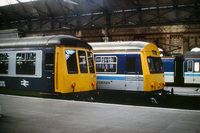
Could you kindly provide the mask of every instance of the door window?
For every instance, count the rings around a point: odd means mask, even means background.
[[[135,67],[136,59],[133,57],[128,57],[127,60],[127,65],[126,69],[127,67],[127,72],[135,72]]]
[[[52,53],[46,53],[45,58],[45,69],[48,70],[54,70],[54,54]]]

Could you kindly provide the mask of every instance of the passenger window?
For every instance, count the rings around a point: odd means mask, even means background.
[[[88,58],[89,67],[90,73],[95,73],[94,66],[93,56],[92,52],[87,52]]]
[[[67,65],[68,73],[71,74],[77,74],[78,73],[77,62],[76,55],[76,51],[74,50],[65,50],[65,54]]]
[[[189,72],[193,72],[193,61],[188,61],[188,63],[187,67],[188,67],[187,71]]]
[[[54,70],[54,54],[52,53],[46,53],[45,58],[45,69],[48,70]]]
[[[96,62],[96,66],[97,72],[102,73],[116,73],[117,71],[117,57],[114,57],[110,56],[112,57],[108,56],[109,57],[100,56],[102,57],[98,56],[95,58]]]
[[[36,53],[17,53],[16,60],[16,74],[32,75],[36,74],[35,73],[35,67],[36,57]]]
[[[87,64],[86,55],[85,51],[78,51],[79,60],[80,72],[83,73],[88,73]]]
[[[9,54],[7,53],[0,53],[0,74],[8,74],[8,66]]]
[[[196,72],[200,72],[200,62],[195,62],[194,65],[194,71]]]
[[[132,57],[128,57],[127,60],[127,65],[126,69],[127,67],[127,72],[135,72],[135,67],[136,59]]]

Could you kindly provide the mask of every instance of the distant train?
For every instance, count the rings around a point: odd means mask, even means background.
[[[187,51],[184,55],[181,55],[173,57],[162,57],[162,60],[165,73],[165,77],[166,85],[169,86],[186,86],[199,87],[200,85],[200,52],[191,52]]]
[[[63,35],[56,36],[52,36],[30,37],[8,39],[4,39],[0,40],[0,88],[19,89],[31,90],[35,90],[45,92],[49,92],[68,93],[89,91],[96,90],[96,69],[94,64],[94,60],[93,51],[91,46],[85,42],[77,38],[71,36]]]
[[[116,90],[134,92],[152,92],[159,91],[163,90],[165,84],[164,77],[164,72],[161,59],[160,54],[156,45],[150,43],[138,41],[133,41],[131,42],[108,42],[88,43],[93,47],[96,64],[97,76],[97,88],[104,90]]]

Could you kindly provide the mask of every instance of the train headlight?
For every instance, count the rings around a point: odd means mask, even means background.
[[[164,87],[166,84],[165,80],[163,83]]]
[[[92,83],[92,86],[96,86],[94,85],[96,84],[94,80]]]
[[[155,87],[155,83],[152,83],[151,86],[154,87]]]
[[[74,81],[72,84],[72,88],[75,88],[76,84]]]

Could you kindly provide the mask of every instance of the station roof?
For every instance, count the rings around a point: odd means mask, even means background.
[[[0,30],[14,28],[23,29],[25,24],[28,30],[37,30],[41,28],[40,25],[44,25],[49,22],[51,22],[51,28],[54,29],[58,27],[63,29],[74,28],[89,28],[109,26],[131,26],[146,25],[169,24],[192,23],[200,23],[199,13],[200,14],[200,0],[135,0],[28,0],[28,2],[24,2],[24,0],[1,0],[0,13]],[[3,1],[7,1],[4,4]],[[15,3],[12,2],[15,1]]]

